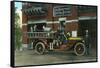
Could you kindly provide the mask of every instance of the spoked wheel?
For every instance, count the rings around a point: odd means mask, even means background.
[[[85,54],[85,45],[83,43],[79,42],[78,44],[77,42],[74,48],[74,51],[76,55],[81,56]]]
[[[45,46],[44,43],[40,42],[38,42],[35,47],[35,50],[37,54],[43,54],[45,50]]]

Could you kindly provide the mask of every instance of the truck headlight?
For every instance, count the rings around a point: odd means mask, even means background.
[[[46,34],[49,36],[50,36],[50,33]]]
[[[83,39],[82,42],[85,42]]]

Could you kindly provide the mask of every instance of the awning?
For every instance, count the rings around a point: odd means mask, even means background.
[[[44,15],[48,12],[45,11],[46,9],[42,7],[30,7],[32,8],[25,9],[23,10],[26,15],[40,15],[38,16],[43,15]]]

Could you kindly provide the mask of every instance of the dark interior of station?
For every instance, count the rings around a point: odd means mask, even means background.
[[[89,42],[87,42],[91,45],[92,51],[96,51],[97,49],[97,20],[96,19],[94,20],[86,20],[82,21],[84,20],[80,21],[79,22],[79,35],[85,37],[86,35],[86,30],[88,30],[88,32]],[[97,53],[95,52],[94,52],[95,54]]]

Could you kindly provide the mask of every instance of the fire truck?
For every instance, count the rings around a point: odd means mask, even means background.
[[[61,26],[57,29],[59,30],[53,31],[52,28],[46,26],[46,23],[33,23],[35,24],[30,27],[30,32],[27,32],[29,39],[29,43],[33,45],[33,48],[37,54],[44,54],[47,50],[48,52],[51,51],[58,51],[56,50],[61,51],[74,51],[72,52],[79,56],[81,56],[85,54],[86,50],[85,43],[84,44],[84,39],[81,37],[73,37],[71,36],[71,32],[66,32],[64,28],[65,28],[65,21],[63,21],[59,23],[60,25]]]

